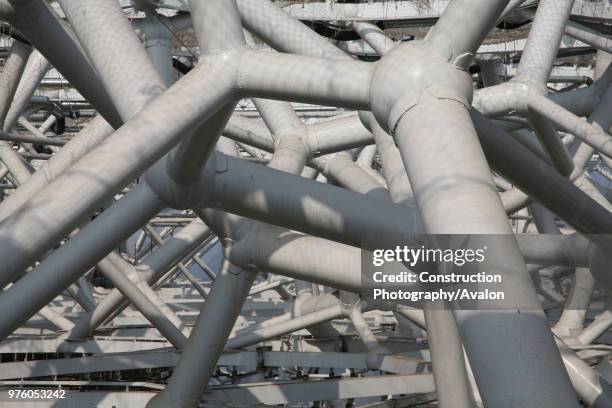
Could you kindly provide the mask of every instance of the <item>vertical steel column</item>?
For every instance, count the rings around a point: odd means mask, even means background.
[[[427,233],[434,234],[512,234],[507,218],[468,112],[472,89],[471,77],[456,68],[466,68],[473,53],[503,9],[507,1],[478,2],[454,0],[424,41],[425,45],[405,45],[390,52],[380,61],[372,83],[372,108],[379,121],[390,129],[398,145]],[[491,310],[455,311],[456,319],[484,404],[497,407],[539,407],[544,406],[577,407],[578,403],[543,313],[516,242],[503,245],[486,239],[480,243],[488,246],[487,271],[501,275],[506,296],[526,308],[520,310]],[[388,81],[399,72],[404,72],[404,84],[399,90],[396,81]],[[479,16],[479,23],[469,26],[461,25],[460,21],[472,20],[474,15]],[[461,26],[465,32],[458,35],[456,29]],[[441,164],[437,157],[446,157]],[[441,62],[436,55],[451,64]]]
[[[520,253],[515,243],[508,247],[494,249],[492,243],[483,242],[496,252],[487,266],[489,273],[499,273],[503,278],[505,295],[526,306],[527,310],[477,311],[456,311],[455,315],[476,380],[485,405],[500,407],[540,407],[552,403],[560,407],[577,407],[577,402],[548,327]],[[424,94],[420,104],[407,111],[396,126],[396,137],[427,233],[512,234],[503,208],[465,106],[458,102],[440,99]],[[435,168],[429,165],[441,154],[449,159]],[[445,121],[438,121],[434,112],[444,112]],[[499,359],[503,359],[504,370],[499,370]]]
[[[465,355],[457,325],[452,311],[444,309],[435,310],[436,306],[426,301],[423,314],[425,320],[436,388],[436,394],[439,404],[443,407],[474,407],[474,401],[468,375],[472,375],[467,369],[465,362]],[[415,206],[415,199],[402,162],[402,157],[391,136],[386,133],[374,119],[371,114],[359,113],[363,121],[372,131],[383,161],[383,166],[393,200],[413,208],[414,218],[418,220],[419,230],[423,231],[421,224],[419,213]]]

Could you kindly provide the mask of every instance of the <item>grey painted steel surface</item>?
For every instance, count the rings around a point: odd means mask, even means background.
[[[240,269],[226,262],[216,277],[214,285],[200,313],[196,327],[192,332],[175,370],[165,391],[150,401],[147,407],[188,406],[197,406],[218,359],[222,352],[236,317],[241,308],[255,278],[255,273]],[[236,301],[228,303],[230,297]],[[208,330],[208,326],[212,326],[215,330]]]
[[[134,274],[139,274],[142,281],[152,284],[158,280],[181,257],[190,252],[207,237],[210,231],[202,222],[196,220],[180,230],[175,236],[168,240],[148,257],[132,268]],[[114,312],[121,309],[121,304],[124,299],[118,289],[113,289],[96,307],[93,311],[83,317],[75,326],[69,336],[76,339],[86,338],[96,327],[102,323]],[[130,276],[130,271],[125,273]]]
[[[190,1],[191,17],[160,18],[146,2],[135,2],[148,16],[132,26],[115,0],[59,0],[71,29],[42,0],[1,1],[0,15],[20,30],[35,47],[26,66],[29,47],[15,40],[1,76],[0,113],[6,131],[18,122],[34,135],[11,140],[27,149],[19,153],[6,141],[0,142],[0,159],[7,170],[2,176],[18,188],[3,199],[0,208],[0,309],[14,311],[0,320],[0,337],[13,343],[30,317],[37,313],[65,332],[52,340],[60,353],[89,348],[97,341],[87,339],[98,327],[122,316],[130,302],[163,335],[157,342],[183,350],[166,388],[148,403],[149,407],[194,407],[222,391],[205,393],[225,348],[247,348],[306,328],[316,340],[327,336],[333,345],[345,334],[328,321],[348,316],[369,353],[365,366],[398,374],[413,367],[384,347],[360,311],[342,303],[360,289],[361,250],[374,236],[378,245],[414,244],[419,233],[500,234],[512,237],[507,243],[485,242],[497,256],[484,266],[503,277],[503,290],[525,308],[514,310],[397,311],[428,330],[438,403],[442,406],[473,406],[472,374],[485,407],[578,407],[578,397],[590,407],[610,406],[610,389],[570,346],[590,344],[611,326],[606,312],[583,330],[583,325],[596,285],[606,285],[607,262],[612,252],[610,203],[583,173],[594,152],[612,157],[610,69],[590,87],[548,96],[545,88],[564,32],[607,50],[607,39],[578,24],[567,23],[574,1],[540,1],[515,77],[510,82],[485,81],[489,86],[477,91],[468,70],[477,49],[500,18],[522,2],[497,0],[483,2],[453,0],[423,40],[396,44],[376,26],[355,15],[349,25],[382,56],[375,64],[356,60],[267,0]],[[25,163],[21,157],[39,157],[29,142],[44,142],[49,122],[37,128],[20,116],[48,66],[48,59],[101,114],[43,165]],[[340,399],[400,392],[399,384],[419,393],[433,391],[431,374],[407,378],[388,375],[375,378],[251,386],[256,399],[237,389],[225,391],[233,401],[281,403],[304,400],[303,390],[320,390],[322,399]],[[532,278],[526,264],[577,266],[574,282],[555,332],[564,339],[554,339]],[[260,273],[272,273],[296,279],[294,291],[277,284],[281,299],[292,301],[292,310],[231,334],[249,297],[265,292],[250,289]],[[116,289],[79,300],[89,310],[73,322],[62,315],[64,289],[80,298],[73,285],[95,267],[111,280]],[[199,314],[187,340],[184,314],[175,313],[162,290],[176,280],[176,266],[206,299],[192,310]],[[200,52],[195,68],[175,83],[170,68],[172,30],[186,28],[192,20]],[[205,270],[212,280],[208,294],[188,266],[212,230],[221,242],[224,261],[218,274]],[[361,112],[315,124],[304,124],[288,101],[337,106]],[[536,200],[530,209],[540,234],[513,235],[507,214]],[[514,139],[485,116],[522,115],[518,128],[530,123],[534,130],[520,129]],[[143,259],[144,234],[130,256],[124,243],[145,225],[159,247]],[[232,115],[238,100],[251,97],[265,124]],[[188,226],[167,238],[147,224]],[[262,51],[243,33],[243,27],[280,52]],[[166,208],[194,211],[207,225],[179,213],[156,215]],[[576,233],[585,235],[560,235],[553,213]],[[569,151],[558,130],[580,139]],[[368,389],[341,388],[354,381]],[[327,291],[341,289],[340,302]],[[390,305],[372,305],[388,311]]]
[[[98,79],[96,72],[84,56],[82,49],[74,39],[72,34],[67,26],[61,22],[57,16],[45,2],[29,0],[21,2],[11,2],[5,1],[0,10],[4,19],[8,21],[24,34],[27,38],[51,63],[57,69],[79,90],[81,94],[89,100],[109,122],[116,126],[120,124],[119,116],[109,97],[103,85]],[[62,47],[56,47],[55,44],[62,44]]]
[[[7,114],[9,110],[23,72],[26,66],[28,58],[32,51],[31,47],[15,39],[12,45],[0,77],[0,81],[2,92],[0,96],[1,105],[0,118],[0,123],[4,124]],[[27,180],[30,172],[23,160],[13,149],[11,145],[4,141],[0,141],[0,159],[6,168],[20,185]]]
[[[3,129],[6,132],[10,132],[18,122],[18,119],[27,106],[43,78],[51,67],[50,63],[46,59],[39,51],[35,50],[30,55],[27,62],[9,109],[4,120]]]

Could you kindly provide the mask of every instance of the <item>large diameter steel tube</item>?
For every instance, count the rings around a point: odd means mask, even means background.
[[[533,25],[520,61],[517,74],[512,78],[511,82],[527,84],[531,91],[545,96],[548,92],[546,87],[561,38],[563,34],[563,28],[569,17],[574,0],[544,0],[539,3]],[[574,168],[574,164],[565,146],[559,137],[555,128],[549,119],[539,114],[529,110],[528,115],[529,120],[533,126],[535,132],[548,153],[555,168],[563,175],[569,176]],[[509,106],[514,109],[517,106]],[[552,43],[556,47],[551,47]]]
[[[241,307],[248,294],[256,273],[246,269],[240,270],[227,261],[221,273],[215,277],[212,292],[222,290],[235,275],[243,275],[244,283],[239,289],[236,303],[238,307],[234,310],[230,309],[227,315],[216,322],[210,322],[213,312],[209,312],[211,307],[222,307],[207,298],[204,309],[189,338],[193,339],[183,353],[168,387],[153,405],[180,395],[182,399],[178,406],[195,406],[203,391],[214,368],[210,363],[218,359],[222,350],[218,345],[227,337]],[[288,102],[254,100],[269,128],[277,137],[275,152],[268,166],[283,171],[299,175],[310,153],[303,142],[308,132]],[[207,47],[217,47],[232,46],[223,41],[228,41],[240,45],[243,41],[242,31],[235,11],[235,1],[212,0],[205,5],[192,8],[193,17],[206,19],[202,25],[211,25],[215,19],[217,9],[225,9],[229,15],[231,28],[231,20],[238,24],[233,37],[217,38],[217,43],[208,42]],[[226,146],[222,142],[219,147],[232,156],[238,153],[233,144]],[[198,353],[201,343],[216,345],[206,350],[202,356]],[[243,230],[253,223],[242,219],[237,228]],[[205,365],[204,371],[194,377],[193,369]],[[255,235],[247,234],[242,240],[260,239]],[[206,33],[198,33],[199,37],[203,37]],[[190,378],[192,382],[186,382],[184,378]],[[224,119],[223,127],[228,120]],[[189,153],[185,159],[191,158]],[[229,117],[229,109],[226,116]],[[192,161],[198,163],[197,159]],[[218,302],[217,298],[213,301]],[[200,379],[201,383],[196,382]]]
[[[148,408],[166,407],[185,408],[198,406],[202,393],[207,384],[219,358],[225,346],[226,341],[257,274],[236,267],[226,262],[221,272],[217,275],[207,299],[203,305],[195,327],[192,331],[187,344],[164,392],[158,395],[147,404]],[[203,353],[210,358],[204,359],[199,355]],[[214,327],[214,332],[208,329]]]
[[[383,129],[374,118],[372,114],[360,112],[360,116],[364,122],[370,129],[374,137],[377,148],[382,162],[381,164],[384,171],[384,176],[388,185],[389,193],[390,197],[393,202],[412,207],[416,207],[413,193],[407,175],[405,171],[400,153],[392,137],[387,133]],[[414,209],[415,220],[420,224],[420,218],[418,215],[418,210]]]
[[[145,184],[141,184],[86,226],[76,235],[8,289],[0,294],[0,308],[15,311],[0,322],[0,338],[4,339],[32,315],[52,300],[68,286],[75,281],[92,265],[102,258],[127,237],[136,231],[165,206]]]
[[[206,205],[276,225],[298,230],[307,233],[361,248],[366,237],[375,235],[389,244],[408,243],[413,242],[413,226],[409,223],[400,226],[397,219],[412,220],[412,210],[381,199],[368,196],[260,166],[215,152],[215,157],[204,171],[212,176],[201,178],[215,182],[210,186],[214,189]],[[362,217],[373,208],[377,208],[376,217]],[[216,163],[216,169],[212,168],[212,163]],[[217,173],[215,177],[211,174],[213,170]]]
[[[612,218],[608,211],[562,176],[554,171],[551,167],[522,145],[514,141],[501,130],[480,114],[473,110],[471,116],[479,135],[482,147],[491,165],[498,171],[535,199],[583,234],[589,234],[588,238],[612,251],[612,244],[607,234],[612,233]],[[533,178],[536,173],[538,178]]]
[[[531,264],[552,265],[558,265],[584,267],[589,265],[591,255],[596,246],[581,235],[577,234],[558,235],[544,234],[516,234],[516,238],[524,258],[526,262]]]
[[[518,405],[538,407],[546,405],[555,400],[555,406],[575,407],[577,403],[543,313],[539,310],[539,303],[516,243],[503,246],[487,267],[488,271],[502,274],[506,295],[519,300],[528,310],[480,311],[456,311],[457,323],[485,405],[509,407]],[[465,107],[455,101],[429,100],[406,113],[398,125],[396,137],[426,229],[430,233],[454,233],[511,234],[511,230]],[[428,142],[430,134],[437,134],[437,141],[454,161],[432,171],[430,157],[434,150]],[[445,112],[448,122],[437,121],[427,112],[432,109]],[[510,333],[501,331],[501,327],[515,327],[522,326],[520,331]],[[500,371],[498,364],[501,357],[506,368]],[[514,374],[515,369],[522,373],[520,377]],[[483,351],[484,343],[491,355]],[[452,209],[445,207],[452,204]]]
[[[209,157],[215,146],[219,137],[234,109],[235,103],[231,102],[224,106],[210,118],[192,134],[186,135],[181,143],[169,152],[166,158],[165,168],[168,176],[176,183],[162,184],[147,176],[147,180],[162,197],[166,198],[175,194],[180,197],[187,193],[189,184],[197,179],[201,172],[203,165]],[[180,208],[187,207],[190,203],[180,203],[184,198],[173,199],[167,199],[169,205],[176,203],[175,207]],[[174,188],[168,186],[177,183]]]
[[[370,106],[370,85],[374,64],[350,60],[332,60],[289,54],[285,54],[244,50],[240,57],[240,62],[237,87],[245,95],[259,98],[289,100],[300,102],[368,110]]]
[[[213,52],[237,46],[243,45],[245,40],[236,2],[236,0],[216,1],[211,1],[205,2],[190,0],[189,3],[192,16],[193,27],[197,37],[200,53],[204,53]],[[223,24],[219,24],[219,18],[223,18]]]
[[[428,343],[430,351],[438,401],[441,406],[460,406],[469,407],[473,406],[470,383],[468,379],[468,374],[474,376],[466,370],[465,355],[456,322],[451,310],[433,310],[435,306],[425,303],[424,308],[424,315],[427,320]],[[371,114],[360,112],[360,116],[365,125],[369,127],[374,136],[379,153],[381,157],[384,174],[388,184],[391,197],[394,202],[413,207],[415,206],[414,196],[403,164],[401,155],[391,136],[385,132]],[[420,219],[418,211],[414,211],[416,218]]]
[[[18,86],[20,78],[25,68],[29,56],[32,50],[32,47],[17,40],[14,40],[10,48],[8,57],[0,74],[0,83],[2,83],[2,87],[0,87],[0,125],[3,125],[5,119],[8,112]]]
[[[29,54],[31,55],[31,47],[15,39],[12,45],[0,76],[0,126],[3,125],[18,86],[19,82],[27,63]],[[0,159],[17,182],[21,184],[28,179],[30,172],[29,167],[16,151],[14,151],[10,143],[4,141],[0,141]]]
[[[373,142],[371,133],[362,125],[358,115],[350,115],[335,119],[316,123],[307,126],[309,135],[308,141],[310,149],[313,155],[318,156],[363,146],[370,144]]]
[[[593,97],[590,99],[595,99],[595,107],[590,113],[587,121],[604,131],[609,129],[612,122],[609,114],[609,107],[612,100],[612,89],[609,78],[612,76],[612,67],[609,60],[609,55],[600,51],[597,55],[594,77],[596,78],[596,82],[589,88],[593,88]],[[588,161],[592,156],[595,150],[590,146],[583,142],[576,149],[574,156],[574,160],[576,164],[574,172],[570,177],[573,181],[583,172]]]
[[[236,0],[244,27],[279,51],[309,56],[320,57],[330,59],[349,59],[345,53],[292,16],[279,9],[275,4],[268,0]]]
[[[374,24],[362,21],[351,21],[351,26],[357,34],[381,56],[385,54],[396,46],[394,41],[385,35],[385,34],[379,27]]]
[[[361,277],[360,273],[361,261],[361,253],[359,249],[324,239],[307,236],[281,228],[258,224],[252,230],[253,236],[259,237],[254,240],[242,240],[237,244],[227,249],[227,255],[231,261],[243,267],[255,267],[261,271],[266,271],[353,292],[359,292],[361,287]],[[316,253],[316,257],[311,256]]]
[[[544,92],[555,59],[557,55],[559,45],[563,35],[563,31],[575,0],[541,0],[536,12],[531,31],[526,43],[514,81],[526,82]]]
[[[590,146],[602,153],[608,156],[612,156],[612,137],[606,133],[606,130],[583,120],[562,107],[556,104],[548,98],[542,95],[532,95],[528,103],[530,109],[544,116],[549,119],[560,128],[574,135]]]
[[[153,66],[140,42],[134,33],[120,7],[114,1],[84,1],[62,0],[61,4],[92,60],[102,79],[109,84],[109,92],[125,121],[137,114],[148,103],[165,89],[162,79]],[[217,137],[225,125],[234,105],[229,103],[225,108],[221,109],[200,128],[187,136],[185,140],[169,154],[167,167],[169,175],[180,182],[189,182],[193,174],[197,174],[203,163],[216,143]],[[216,51],[218,46],[224,49],[233,47],[244,43],[242,31],[234,2],[226,1],[221,7],[205,5],[199,2],[194,5],[192,12],[195,22],[196,33],[201,44],[201,52]],[[208,31],[217,17],[217,12],[225,14],[233,12],[235,24],[229,24],[229,18],[224,25],[225,30],[219,38]],[[153,187],[160,195],[165,196],[165,185],[153,183]],[[122,61],[107,58],[108,53],[118,54],[126,56]],[[210,41],[222,41],[214,45]],[[123,64],[130,69],[121,69]],[[107,41],[99,41],[103,37]]]
[[[597,31],[574,21],[568,21],[564,31],[566,35],[573,37],[600,50],[610,53],[612,52],[612,38]]]
[[[13,101],[6,115],[3,125],[3,130],[10,133],[17,124],[18,119],[22,114],[44,77],[51,67],[50,63],[38,50],[34,50],[30,55],[18,86],[14,96]]]
[[[357,163],[353,159],[349,154],[345,153],[341,153],[329,158],[322,158],[313,160],[317,167],[326,177],[331,178],[340,185],[350,190],[364,194],[384,200],[389,200],[389,194],[384,186],[382,185]]]
[[[23,270],[72,230],[98,207],[99,203],[109,198],[119,189],[127,184],[155,162],[175,144],[186,131],[202,123],[231,98],[228,67],[205,64],[201,64],[162,95],[149,104],[146,109],[53,181],[25,206],[14,213],[0,224],[1,255],[5,266],[1,271],[0,286],[6,285],[15,275]],[[36,235],[29,234],[30,230],[38,230]],[[53,223],[43,222],[51,218]]]
[[[36,0],[12,1],[11,7],[3,17],[21,31],[34,46],[50,61],[52,65],[66,77],[70,82],[113,126],[117,127],[121,125],[121,120],[104,86],[99,79],[96,72],[87,59],[79,44],[74,38],[70,30],[57,16],[46,2]]]
[[[198,41],[201,60],[209,54],[213,55],[228,49],[244,46],[245,41],[235,0],[211,1],[206,2],[196,1],[189,1],[195,33]],[[177,147],[170,152],[167,159],[167,168],[169,176],[180,183],[186,184],[194,179],[214,148],[219,137],[234,109],[235,103],[231,102],[222,108],[192,135],[187,136]],[[217,24],[219,16],[223,16],[224,21],[222,25]]]
[[[437,54],[444,60],[466,69],[469,65],[476,50],[490,30],[494,27],[495,22],[507,5],[508,0],[491,0],[484,2],[476,2],[469,0],[452,0],[436,24],[428,33],[424,41]],[[464,24],[467,20],[471,24]],[[458,28],[461,32],[457,33]]]
[[[542,407],[554,401],[555,406],[577,407],[577,401],[555,345],[544,315],[541,311],[533,286],[518,248],[515,243],[497,249],[487,266],[489,272],[502,274],[505,294],[515,299],[527,310],[479,311],[456,311],[455,315],[476,380],[485,405],[500,407],[512,407],[518,404],[525,407]],[[466,108],[457,102],[424,97],[423,102],[404,114],[396,129],[396,137],[419,208],[426,231],[434,233],[512,234],[509,225]],[[432,154],[439,155],[441,149],[449,153],[443,155],[454,160],[436,168],[431,167]],[[433,110],[444,113],[448,121],[439,121],[428,113]],[[522,326],[521,331],[503,332],[502,327],[513,327]],[[431,134],[437,134],[435,141],[438,148],[432,148]],[[505,370],[499,370],[499,358],[504,360]],[[487,243],[490,249],[494,244]]]
[[[429,49],[418,43],[395,48],[380,60],[373,77],[371,100],[373,112],[379,122],[389,129],[397,142],[416,200],[426,232],[432,234],[506,234],[510,239],[491,239],[491,235],[471,235],[475,245],[489,247],[484,269],[502,276],[502,290],[521,307],[513,310],[495,310],[455,311],[455,316],[484,405],[499,407],[538,407],[550,405],[576,408],[578,404],[538,299],[510,226],[468,112],[472,89],[472,80],[466,73],[441,60]],[[399,71],[404,72],[403,81],[390,83],[388,79]],[[504,331],[504,327],[520,327],[522,330]],[[505,369],[499,370],[500,359]],[[438,157],[446,157],[440,164]]]
[[[120,7],[108,0],[61,0],[60,4],[97,71],[104,83],[124,122],[128,120],[141,111],[144,105],[163,92],[165,86],[161,78],[152,65],[143,46],[138,39]],[[109,58],[109,55],[121,55],[121,59]],[[118,65],[119,60],[124,69],[120,69]],[[100,38],[110,39],[100,42]]]
[[[103,117],[97,116],[61,149],[53,155],[51,159],[46,161],[39,170],[35,172],[29,177],[10,195],[4,198],[0,205],[0,222],[8,216],[20,207],[22,207],[49,183],[52,181],[84,155],[94,148],[113,132],[113,128],[107,123]]]

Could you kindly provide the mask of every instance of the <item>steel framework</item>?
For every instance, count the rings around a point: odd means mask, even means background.
[[[119,1],[115,0],[0,0],[0,15],[12,39],[0,77],[0,192],[0,356],[0,406],[13,406],[8,396],[15,389],[63,388],[78,406],[194,407],[204,405],[312,404],[380,406],[505,407],[612,407],[611,371],[605,336],[612,323],[608,292],[612,287],[612,193],[593,178],[594,167],[608,184],[612,173],[612,70],[609,66],[610,38],[603,32],[605,5],[584,0],[472,0],[395,1],[396,14],[380,16],[392,2],[316,3],[283,8],[268,0]],[[425,303],[422,309],[360,299],[362,258],[373,236],[378,246],[417,244],[423,234],[466,234],[512,237],[496,247],[486,268],[502,277],[502,291],[522,307],[499,310],[439,309]],[[519,20],[531,24],[512,75],[501,75],[499,58],[485,39]],[[67,118],[62,104],[36,92],[46,86],[72,86],[95,113],[83,123]],[[598,50],[595,79],[559,74],[563,49]],[[401,42],[378,23],[388,20],[431,24],[423,37]],[[296,103],[333,107],[342,113],[322,121],[303,121]],[[350,40],[340,47],[315,29],[332,21]],[[238,107],[251,102],[261,119],[247,118]],[[178,33],[193,30],[197,46],[186,45]],[[567,48],[564,35],[572,37],[581,44]],[[222,260],[218,268],[209,266],[214,252]],[[47,79],[52,68],[62,79]],[[63,135],[65,123],[77,126]]]

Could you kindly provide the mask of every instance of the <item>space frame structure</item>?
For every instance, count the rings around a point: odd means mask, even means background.
[[[269,0],[189,0],[189,11],[169,18],[155,14],[156,2],[135,2],[146,17],[130,22],[117,0],[58,0],[64,19],[43,0],[0,0],[0,16],[14,39],[0,75],[0,157],[4,191],[0,209],[0,350],[19,349],[36,337],[27,324],[37,315],[52,327],[44,352],[88,354],[51,363],[0,362],[0,375],[6,380],[88,372],[87,365],[108,364],[108,371],[173,366],[170,377],[130,406],[192,407],[221,401],[225,404],[276,404],[322,400],[333,406],[364,397],[398,396],[405,404],[436,401],[440,407],[612,407],[612,392],[594,343],[612,324],[607,302],[589,319],[592,302],[604,299],[612,284],[612,204],[588,176],[588,165],[596,156],[604,167],[612,164],[612,68],[603,65],[612,44],[607,36],[569,19],[575,0],[542,0],[525,14],[533,21],[515,75],[505,82],[484,61],[479,66],[484,85],[474,87],[475,55],[489,33],[524,0],[451,0],[423,39],[397,43],[373,23],[355,18],[347,26],[381,57],[375,61],[357,60]],[[480,234],[514,236],[496,255],[495,272],[502,276],[505,295],[522,301],[526,309],[478,310],[417,309],[360,300],[362,248],[366,237],[375,237],[380,244],[415,243],[421,234]],[[46,134],[58,117],[51,115],[38,127],[32,125],[24,112],[45,74],[53,66],[96,109],[97,115],[69,141]],[[289,382],[260,382],[234,388],[211,387],[224,360],[277,359],[277,367],[341,367],[349,363],[373,374]],[[548,85],[564,34],[598,49],[599,74],[594,82],[552,94]],[[136,311],[163,340],[163,345],[112,355],[94,351],[101,331],[126,310]],[[364,347],[361,353],[326,351],[297,354],[255,347],[300,331],[316,338],[339,339],[338,321],[350,327]],[[428,358],[419,359],[388,347],[366,316],[385,311],[424,333]],[[273,289],[288,311],[237,330],[235,326],[248,299]],[[174,83],[170,33],[192,28],[198,45],[197,64]],[[189,325],[165,299],[161,289],[178,276],[199,299],[197,312]],[[540,271],[560,271],[556,276],[570,281],[569,293],[563,295],[555,323],[544,309]],[[291,102],[338,107],[351,112],[313,125],[304,123]],[[222,266],[215,272],[199,257],[217,241],[222,247]],[[527,215],[538,231],[517,234],[508,219],[511,214]],[[236,104],[249,97],[264,123],[235,114]],[[107,292],[93,294],[90,278],[94,269],[113,285]],[[83,313],[71,319],[57,310],[58,298],[71,300]],[[53,154],[35,166],[27,160],[41,159],[35,145],[53,146]],[[122,247],[135,233],[139,238],[132,258]],[[205,283],[190,271],[195,264],[211,278]],[[159,231],[168,219],[177,220],[181,228]],[[23,381],[5,381],[1,386],[23,385]],[[146,239],[157,249],[143,250]],[[396,397],[379,403],[390,407]]]

